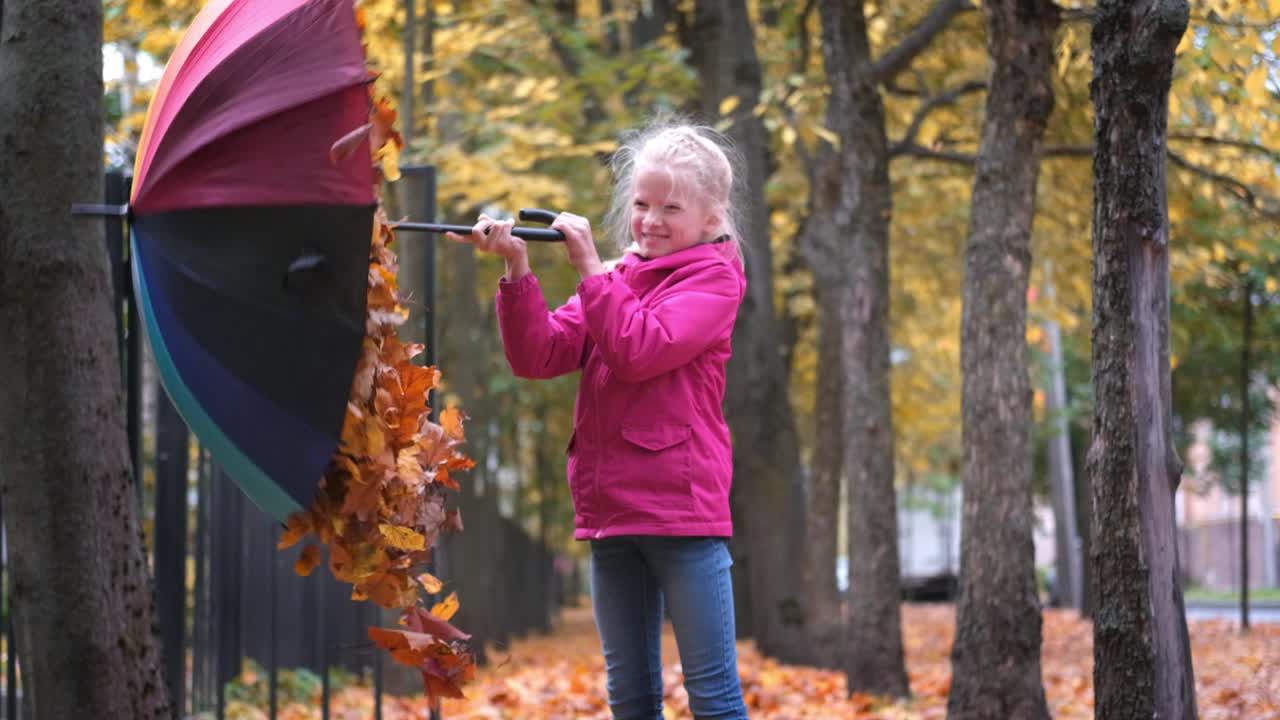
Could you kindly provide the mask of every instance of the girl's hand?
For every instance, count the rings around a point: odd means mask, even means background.
[[[469,236],[465,237],[451,232],[445,234],[451,241],[471,244],[481,251],[499,255],[509,262],[528,252],[524,241],[511,235],[511,231],[515,221],[499,221],[481,213]]]
[[[590,224],[586,218],[562,211],[550,227],[564,234],[567,253],[570,261],[583,279],[591,276],[606,273],[595,246]]]
[[[481,213],[470,235],[465,237],[451,232],[445,234],[448,239],[455,242],[468,243],[482,251],[498,255],[506,259],[508,279],[516,280],[530,272],[525,240],[512,236],[511,231],[514,224],[513,220],[499,221]]]

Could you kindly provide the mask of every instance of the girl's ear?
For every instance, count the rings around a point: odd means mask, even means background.
[[[711,237],[721,229],[722,223],[722,215],[717,212],[712,212],[707,214],[703,230],[704,235]]]

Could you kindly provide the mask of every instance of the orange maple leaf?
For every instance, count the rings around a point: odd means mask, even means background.
[[[394,630],[371,626],[368,630],[369,637],[382,648],[388,650],[398,662],[413,667],[419,667],[431,657],[431,647],[439,642],[435,637],[424,633],[402,630]]]
[[[292,514],[288,519],[286,530],[277,543],[277,549],[286,549],[296,544],[313,530],[309,514],[302,512]]]
[[[320,564],[320,550],[318,546],[312,544],[306,546],[295,563],[295,570],[299,576],[309,576],[314,569]]]
[[[471,636],[458,629],[439,616],[420,607],[413,607],[405,610],[401,622],[413,631],[432,635],[445,640],[468,640]],[[434,584],[439,588],[439,583],[437,579]]]
[[[369,521],[376,517],[382,504],[381,487],[379,483],[356,477],[347,483],[347,492],[340,512],[345,515],[351,515],[363,521]]]

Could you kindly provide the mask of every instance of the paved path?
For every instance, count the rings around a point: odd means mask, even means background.
[[[1212,619],[1225,619],[1238,621],[1240,616],[1240,609],[1238,604],[1215,603],[1197,603],[1187,605],[1186,615],[1189,620]],[[1258,623],[1280,623],[1280,604],[1269,602],[1250,606],[1249,615],[1251,624]]]

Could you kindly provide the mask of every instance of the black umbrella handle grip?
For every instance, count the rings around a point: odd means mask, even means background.
[[[537,228],[513,227],[511,234],[515,237],[528,241],[547,242],[563,242],[565,239],[564,235],[558,230]]]
[[[559,214],[558,212],[543,209],[531,208],[523,208],[518,212],[518,217],[521,221],[534,222],[550,225],[555,221]]]

